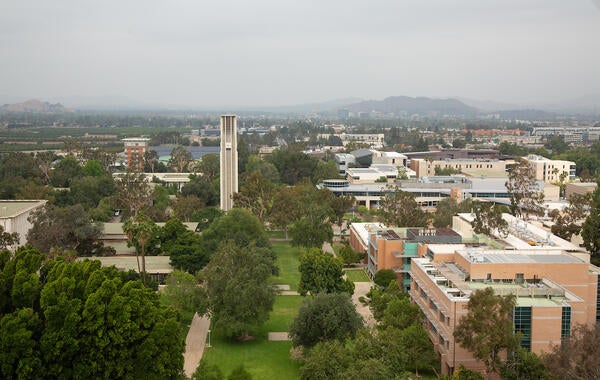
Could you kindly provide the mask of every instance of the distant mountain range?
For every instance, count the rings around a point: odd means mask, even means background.
[[[48,102],[44,102],[39,100],[33,99],[34,100],[29,100],[19,103],[7,104],[0,106],[0,112],[8,112],[31,113],[67,113],[74,111],[65,107],[60,103],[53,104]]]
[[[437,99],[422,97],[393,96],[380,100],[369,100],[347,105],[345,108],[352,112],[374,112],[399,115],[424,114],[451,115],[466,115],[470,116],[475,115],[479,112],[477,108],[469,106],[457,99]]]
[[[7,104],[0,106],[0,112],[47,113],[70,113],[76,109],[81,111],[154,112],[174,112],[184,110],[188,112],[202,112],[218,114],[225,110],[241,114],[269,113],[276,114],[302,114],[309,115],[315,113],[332,116],[336,115],[338,110],[346,109],[352,113],[375,113],[402,116],[420,115],[427,116],[445,116],[474,117],[495,114],[502,119],[545,120],[553,120],[575,115],[585,117],[594,120],[600,116],[600,93],[554,103],[532,103],[528,104],[506,103],[457,97],[441,98],[393,96],[380,100],[366,100],[354,97],[328,101],[282,106],[231,106],[216,107],[194,106],[179,106],[172,104],[159,104],[144,103],[123,96],[67,97],[53,97],[46,101],[36,100],[18,101],[23,99],[0,96]],[[69,104],[72,108],[67,108],[62,104]]]

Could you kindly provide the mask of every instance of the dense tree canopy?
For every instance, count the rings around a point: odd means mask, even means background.
[[[600,354],[600,323],[593,326],[589,326],[579,325],[573,329],[571,337],[565,340],[560,344],[556,345],[551,353],[544,357],[544,361],[550,372],[550,378],[558,380],[561,379],[596,379],[600,378],[600,362],[598,358]]]
[[[202,234],[202,238],[205,245],[209,252],[214,252],[222,241],[233,240],[238,246],[246,247],[252,243],[258,247],[270,247],[268,237],[260,220],[249,211],[245,209],[234,208],[221,217],[215,220]]]
[[[189,273],[177,270],[168,275],[165,281],[167,286],[160,292],[161,301],[181,313],[185,314],[188,318],[196,313],[202,315],[206,313],[208,306],[208,301],[205,288],[199,285],[195,277]]]
[[[49,204],[44,207],[37,210],[30,216],[30,220],[33,224],[27,236],[28,243],[45,253],[49,253],[52,249],[76,251],[80,255],[90,255],[97,253],[97,249],[101,249],[101,246],[94,244],[101,234],[100,226],[91,222],[90,218],[81,205],[69,206],[65,208],[54,207]]]
[[[471,294],[468,304],[468,314],[460,319],[459,323],[454,332],[455,341],[466,349],[473,353],[474,357],[484,363],[488,375],[498,372],[502,364],[501,352],[516,349],[518,342],[517,337],[513,332],[513,324],[512,313],[516,303],[515,295],[506,296],[496,295],[493,289],[489,287],[482,290],[478,290]]]
[[[208,263],[211,252],[208,251],[203,243],[202,237],[194,232],[189,230],[179,219],[169,219],[160,232],[160,243],[162,252],[170,257],[170,262],[173,267],[183,270],[193,274],[200,270]]]
[[[303,346],[308,348],[313,346],[319,342],[336,339],[343,342],[346,338],[353,338],[363,323],[362,319],[356,310],[348,294],[326,294],[322,293],[310,298],[304,300],[296,317],[290,327],[289,333],[294,346]]]
[[[354,339],[347,339],[344,343],[337,340],[321,340],[307,353],[300,369],[300,379],[357,379],[371,379],[414,378],[413,374],[425,371],[433,373],[433,369],[439,366],[432,344],[421,322],[419,307],[410,302],[395,282],[384,291],[375,288],[372,303],[377,303],[379,323],[376,330],[362,329],[358,331]]]
[[[391,281],[396,281],[397,277],[396,273],[393,270],[389,269],[381,269],[376,272],[374,278],[374,283],[379,286],[383,288],[387,288]]]
[[[5,378],[122,378],[177,379],[182,375],[184,340],[180,326],[173,311],[160,305],[157,295],[138,280],[133,280],[131,274],[117,271],[114,267],[102,269],[99,261],[89,261],[68,263],[59,258],[42,264],[42,255],[36,249],[20,248],[12,258],[6,251],[0,254],[0,272],[3,279],[0,286],[0,377]]]
[[[205,271],[211,318],[211,324],[220,329],[229,337],[247,337],[252,329],[266,321],[275,301],[275,290],[268,280],[273,273],[277,272],[273,255],[268,248],[257,247],[252,244],[245,246],[240,246],[231,241],[227,241],[220,246],[213,256]]]
[[[318,165],[318,161],[301,152],[288,149],[277,149],[272,153],[268,159],[277,169],[283,182],[290,185],[294,185],[306,178],[311,179]]]
[[[181,192],[183,196],[195,196],[207,206],[214,206],[218,204],[219,200],[219,194],[218,189],[216,189],[212,179],[208,176],[203,175],[199,175],[192,178],[190,182],[186,184],[182,187]]]
[[[399,188],[395,187],[391,187],[386,195],[381,197],[380,206],[380,212],[383,220],[388,226],[405,227],[422,227],[426,225],[427,221],[427,214],[423,212],[420,206],[415,200],[415,196],[411,193],[403,191]]]
[[[591,254],[596,256],[600,255],[600,185],[593,194],[591,203],[590,204],[590,212],[583,225],[581,233],[585,245]]]
[[[343,293],[352,294],[354,290],[354,284],[351,282],[342,278],[343,274],[343,264],[341,260],[323,252],[317,248],[313,248],[301,254],[299,270],[301,275],[298,291],[301,295],[305,295],[309,292],[313,295],[320,293]]]

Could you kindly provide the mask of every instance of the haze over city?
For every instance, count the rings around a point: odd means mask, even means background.
[[[0,102],[5,103],[33,98],[64,102],[68,105],[125,103],[167,107],[222,107],[279,106],[353,97],[379,99],[394,95],[441,97],[460,97],[516,104],[552,104],[600,93],[600,53],[598,38],[600,34],[600,4],[589,0],[492,0],[488,1],[464,0],[374,1],[231,1],[212,2],[106,1],[93,3],[63,0],[50,2],[28,1],[3,2],[0,6]]]

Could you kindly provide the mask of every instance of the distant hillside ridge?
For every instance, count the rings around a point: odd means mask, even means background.
[[[428,114],[451,115],[475,115],[479,112],[477,108],[469,106],[457,99],[437,99],[422,97],[393,96],[380,100],[369,100],[351,104],[345,107],[350,111],[355,112],[371,112],[373,111],[382,113],[405,114]]]
[[[65,107],[60,103],[53,104],[48,102],[41,101],[36,99],[32,99],[24,102],[11,104],[7,104],[0,106],[0,112],[7,112],[30,113],[69,113],[74,111]]]

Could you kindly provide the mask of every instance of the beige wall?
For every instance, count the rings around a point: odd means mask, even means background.
[[[471,353],[454,343],[453,333],[460,320],[467,312],[467,300],[451,298],[417,265],[413,264],[411,271],[412,280],[410,294],[411,298],[422,310],[427,320],[427,330],[436,350],[441,356],[443,374],[448,374],[451,369],[456,369],[461,364],[470,369],[481,371],[484,367],[481,362],[476,362]],[[454,261],[471,274],[471,279],[484,278],[488,273],[492,273],[492,279],[511,279],[517,273],[524,273],[527,280],[535,275],[539,278],[546,277],[562,286],[584,300],[571,300],[567,303],[572,307],[571,330],[578,324],[595,324],[597,274],[590,274],[589,265],[584,263],[560,264],[510,264],[471,263],[455,252],[453,260],[445,254],[442,261]],[[558,304],[554,306],[532,306],[531,348],[533,352],[539,353],[550,350],[553,345],[560,343],[561,337],[562,305]]]
[[[584,185],[579,183],[568,183],[566,184],[565,193],[565,198],[568,199],[571,195],[575,194],[584,195],[593,192],[597,188],[597,184],[593,183],[588,184]]]
[[[524,157],[524,160],[528,161],[535,175],[535,179],[551,183],[560,181],[560,177],[562,173],[565,173],[565,181],[569,181],[570,170],[570,166],[575,164],[574,162],[561,160],[537,160]]]
[[[418,178],[425,176],[431,176],[435,175],[435,167],[437,166],[442,169],[446,168],[450,168],[467,173],[474,173],[474,175],[502,176],[506,174],[507,165],[513,164],[515,161],[499,161],[455,160],[438,160],[430,161],[423,159],[412,159],[410,165],[411,169],[415,171]]]

